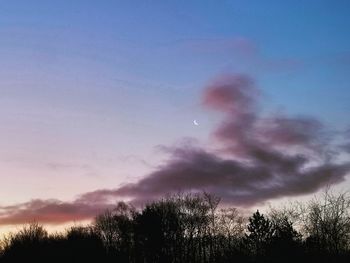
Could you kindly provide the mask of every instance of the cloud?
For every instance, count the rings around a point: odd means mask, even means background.
[[[173,43],[174,44],[178,45],[186,50],[190,51],[190,55],[198,54],[202,56],[207,56],[224,57],[224,61],[231,61],[228,63],[240,67],[243,65],[248,68],[264,72],[275,73],[290,73],[304,68],[310,64],[298,57],[272,57],[262,51],[258,42],[257,42],[252,39],[242,36],[235,36],[237,37],[217,38],[192,38],[179,40]],[[164,46],[168,49],[169,45]],[[343,56],[343,61],[346,61]]]
[[[129,184],[114,190],[100,190],[83,195],[82,199],[86,201],[92,199],[92,200],[117,197],[120,198],[133,198],[133,202],[137,205],[148,201],[156,199],[168,194],[186,191],[198,192],[205,191],[216,195],[222,197],[223,202],[240,206],[249,206],[265,200],[286,196],[294,196],[313,192],[324,186],[342,181],[345,175],[350,169],[350,165],[323,165],[303,170],[301,167],[305,160],[297,157],[289,159],[265,157],[266,163],[261,162],[253,165],[245,165],[239,162],[220,158],[215,155],[199,150],[189,149],[191,150],[178,152],[171,157],[175,158],[165,166],[134,184]]]
[[[278,114],[266,115],[259,104],[261,92],[256,86],[254,81],[250,76],[239,74],[218,76],[205,88],[202,98],[202,106],[222,113],[222,120],[212,133],[215,140],[215,150],[210,150],[199,146],[193,141],[187,139],[187,143],[173,147],[164,147],[170,157],[154,171],[135,183],[128,184],[112,189],[102,189],[82,194],[74,202],[63,202],[56,200],[37,200],[8,207],[0,207],[0,224],[12,224],[35,220],[46,223],[60,223],[91,218],[102,210],[111,206],[111,200],[127,200],[137,206],[169,194],[183,192],[199,192],[206,191],[221,197],[224,203],[245,207],[282,197],[303,195],[315,192],[324,186],[343,182],[350,171],[350,162],[340,163],[329,157],[329,151],[339,155],[341,149],[333,146],[330,134],[321,122],[311,117],[282,115]]]
[[[347,143],[343,145],[340,147],[348,153],[350,153],[350,143]]]
[[[62,162],[49,162],[48,164],[47,162],[47,167],[53,170],[58,170],[56,171],[65,170],[72,170],[79,169],[87,171],[91,171],[94,168],[87,164],[78,164],[71,162],[66,162],[68,163]]]
[[[71,202],[63,202],[55,199],[45,200],[35,199],[27,202],[10,206],[4,206],[0,207],[0,225],[11,225],[22,224],[35,221],[37,222],[51,224],[59,224],[76,221],[88,220],[107,209],[112,207],[112,205],[107,203],[96,205],[97,204],[78,202],[77,201]]]
[[[100,190],[82,195],[82,200],[96,200],[103,201],[112,198],[128,198],[137,204],[156,199],[167,194],[185,191],[207,191],[221,197],[224,202],[240,206],[247,206],[275,198],[313,193],[324,186],[342,182],[350,170],[350,163],[332,163],[326,154],[333,149],[327,131],[321,122],[313,118],[307,117],[292,117],[280,115],[262,116],[258,101],[260,97],[260,92],[256,87],[253,79],[245,75],[225,75],[216,79],[205,89],[202,100],[204,106],[223,113],[223,120],[213,132],[213,136],[218,144],[218,151],[212,152],[192,145],[170,148],[166,148],[171,157],[166,163],[137,183],[129,184],[113,190]]]

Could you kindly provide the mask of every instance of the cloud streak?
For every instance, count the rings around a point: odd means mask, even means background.
[[[4,206],[0,207],[0,225],[11,225],[22,224],[36,221],[36,222],[52,224],[59,224],[76,221],[88,220],[107,209],[112,208],[112,204],[103,204],[95,205],[91,203],[85,203],[76,201],[72,202],[64,202],[54,199],[47,200],[35,199],[27,202],[10,206]]]

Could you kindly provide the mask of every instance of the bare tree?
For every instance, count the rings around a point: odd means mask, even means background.
[[[331,253],[338,254],[349,249],[350,241],[350,199],[347,193],[334,194],[327,188],[323,193],[321,198],[314,198],[307,206],[306,212],[304,215],[304,222],[303,229],[309,236],[309,240],[313,242],[321,249],[329,251]]]
[[[237,241],[244,236],[245,227],[244,223],[245,223],[244,217],[240,215],[237,209],[238,208],[224,208],[220,210],[219,217],[219,221],[218,223],[220,227],[219,232],[220,234],[226,238],[228,248],[236,244]]]
[[[116,207],[116,208],[112,210],[108,210],[104,213],[96,217],[94,224],[94,228],[96,232],[100,235],[109,253],[116,253],[121,254],[123,258],[127,257],[129,261],[129,255],[131,254],[133,239],[133,217],[136,212],[133,207],[123,202],[119,202]]]

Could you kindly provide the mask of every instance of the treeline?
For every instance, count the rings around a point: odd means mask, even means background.
[[[31,224],[24,227],[18,232],[2,239],[0,262],[119,262],[142,263],[231,262],[350,262],[350,200],[346,194],[335,195],[325,192],[322,199],[315,199],[306,205],[296,204],[284,209],[272,209],[265,215],[257,211],[249,217],[243,216],[236,208],[221,208],[219,198],[205,193],[175,196],[148,204],[144,209],[138,210],[125,203],[120,203],[113,209],[98,216],[90,226],[75,226],[60,234],[49,234],[40,224]]]

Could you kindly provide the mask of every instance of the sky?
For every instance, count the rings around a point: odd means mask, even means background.
[[[350,32],[349,1],[242,1],[20,1],[0,1],[0,227],[12,226],[33,220],[53,225],[86,220],[120,200],[130,201],[137,205],[177,191],[209,191],[223,198],[223,202],[237,206],[248,207],[294,198],[307,198],[329,184],[339,189],[349,190],[350,102]]]

